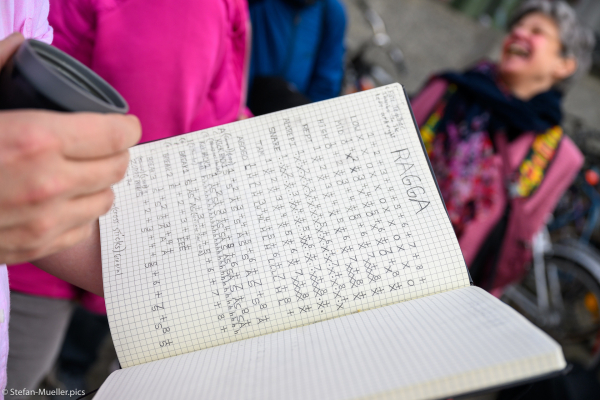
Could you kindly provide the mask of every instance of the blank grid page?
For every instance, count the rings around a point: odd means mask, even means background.
[[[102,253],[104,288],[112,337],[123,368],[320,321],[470,285],[465,263],[433,178],[401,86],[397,84],[131,148],[130,165],[124,180],[113,187],[116,199],[110,212],[101,219]]]
[[[565,362],[559,345],[509,307],[479,288],[469,287],[331,320],[317,324],[234,343],[131,368],[113,373],[102,387],[95,399],[125,398],[130,399],[199,398],[237,399],[311,399],[400,398],[405,400],[441,398],[542,375],[565,368]]]

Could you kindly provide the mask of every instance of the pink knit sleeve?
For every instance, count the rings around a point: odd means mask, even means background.
[[[48,24],[49,0],[2,0],[2,5],[0,8],[0,40],[14,32],[19,32],[27,38],[31,38],[43,41],[50,44],[53,38],[53,28]]]
[[[49,0],[31,0],[26,3],[33,3],[32,22],[31,32],[29,37],[51,44],[53,39],[53,28],[49,24],[48,20],[49,8]]]

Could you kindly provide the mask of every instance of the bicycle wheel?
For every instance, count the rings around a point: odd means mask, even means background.
[[[549,298],[549,307],[546,313],[541,313],[537,305],[537,297],[535,277],[533,270],[529,272],[519,285],[514,286],[513,290],[518,292],[519,300],[514,296],[506,296],[503,300],[516,309],[535,324],[550,335],[562,345],[566,357],[572,361],[577,361],[589,366],[593,366],[599,361],[600,355],[600,283],[582,266],[574,260],[549,255],[545,260]]]

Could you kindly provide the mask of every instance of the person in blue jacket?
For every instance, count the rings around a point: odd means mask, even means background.
[[[296,100],[291,100],[291,106],[333,98],[340,94],[344,72],[344,39],[346,24],[345,9],[339,0],[249,0],[252,25],[252,56],[250,70],[250,108],[254,112],[252,105],[253,99],[273,100],[279,109],[286,108],[286,99],[280,99],[281,90],[273,90],[273,81],[286,82],[288,95],[296,96]]]

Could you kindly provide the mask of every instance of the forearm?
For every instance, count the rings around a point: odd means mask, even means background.
[[[31,262],[41,269],[74,285],[103,297],[102,271],[100,243],[100,237],[98,221],[92,224],[92,233],[87,239],[68,249],[50,256]]]

